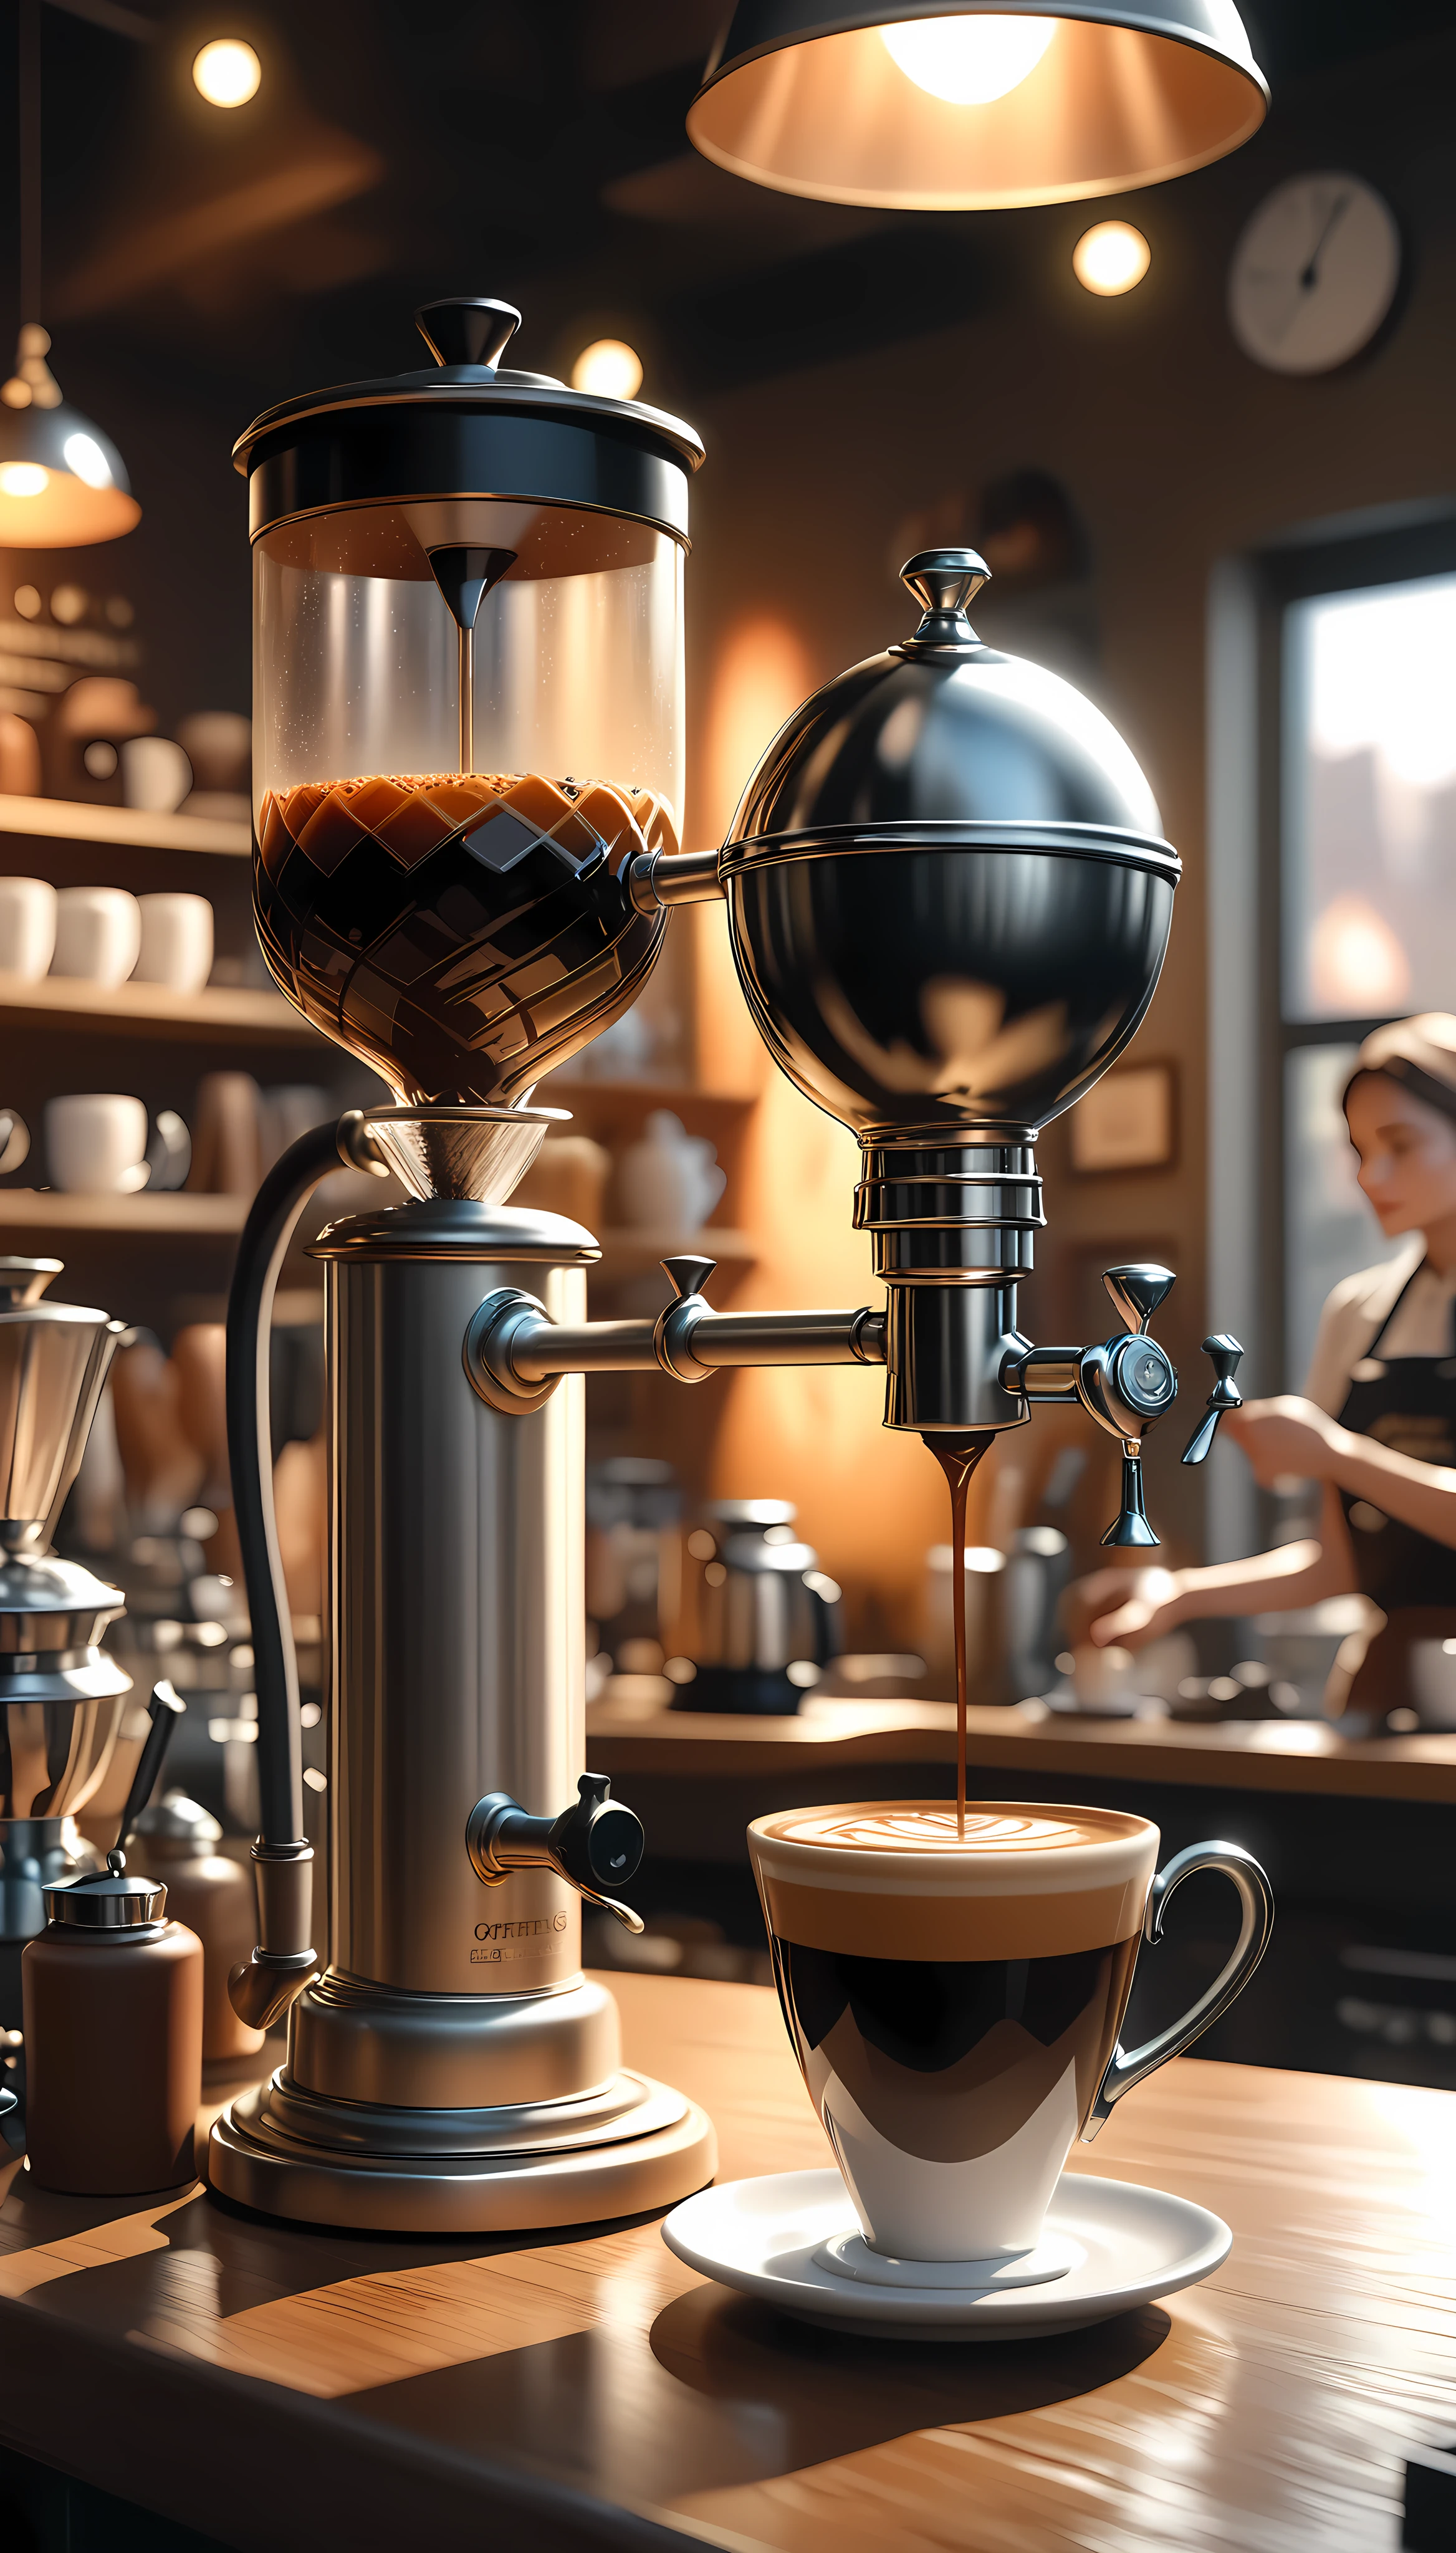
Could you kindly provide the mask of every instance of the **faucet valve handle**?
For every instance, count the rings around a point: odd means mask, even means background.
[[[1142,1336],[1176,1281],[1174,1272],[1155,1263],[1132,1263],[1111,1268],[1104,1272],[1103,1282],[1116,1310],[1130,1332]]]
[[[716,1272],[717,1261],[687,1253],[663,1259],[660,1263],[674,1289],[675,1301],[681,1301],[703,1294],[708,1282]]]
[[[1244,1353],[1240,1343],[1230,1334],[1214,1334],[1203,1341],[1203,1349],[1213,1366],[1215,1379],[1201,1419],[1181,1457],[1182,1465],[1201,1465],[1211,1449],[1221,1417],[1226,1410],[1244,1406],[1233,1379]]]
[[[1103,1547],[1157,1548],[1160,1540],[1148,1519],[1145,1506],[1140,1439],[1123,1439],[1121,1475],[1121,1498],[1118,1515],[1102,1539]]]
[[[630,1932],[640,1934],[644,1929],[641,1917],[607,1891],[610,1886],[626,1886],[641,1863],[646,1839],[639,1820],[623,1803],[611,1799],[610,1776],[586,1773],[579,1778],[578,1798],[554,1819],[530,1816],[508,1793],[488,1793],[473,1808],[466,1829],[467,1849],[478,1876],[486,1885],[498,1885],[518,1869],[551,1868],[585,1899],[609,1912]]]

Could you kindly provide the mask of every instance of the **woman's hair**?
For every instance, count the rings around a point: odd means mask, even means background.
[[[1456,1119],[1456,1015],[1428,1013],[1392,1023],[1372,1033],[1361,1045],[1340,1100],[1346,1110],[1353,1087],[1364,1076],[1379,1075],[1392,1079],[1412,1095],[1449,1118]]]

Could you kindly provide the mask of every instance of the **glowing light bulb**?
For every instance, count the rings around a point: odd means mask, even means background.
[[[1079,282],[1089,291],[1104,297],[1119,295],[1134,288],[1146,276],[1152,259],[1148,241],[1133,225],[1119,220],[1108,220],[1091,227],[1078,241],[1072,255],[1073,271]]]
[[[205,101],[224,109],[233,109],[251,100],[260,87],[262,77],[260,58],[250,44],[237,39],[219,39],[206,44],[195,56],[192,68],[193,83]]]
[[[88,434],[76,430],[66,437],[63,447],[63,456],[70,471],[92,489],[111,486],[112,476],[110,466],[98,442]]]
[[[1042,60],[1057,31],[1056,19],[986,14],[924,18],[881,28],[882,42],[899,69],[920,89],[952,105],[982,105],[997,101],[1022,83]]]
[[[38,497],[44,494],[50,482],[50,472],[41,465],[22,462],[11,462],[0,466],[0,494],[10,498],[27,499]]]
[[[643,369],[640,359],[633,348],[623,341],[606,338],[592,343],[578,356],[572,370],[572,384],[575,388],[597,395],[626,400],[634,398],[641,386]]]

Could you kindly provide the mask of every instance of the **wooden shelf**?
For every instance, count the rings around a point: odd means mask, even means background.
[[[108,988],[78,979],[48,976],[36,981],[0,974],[0,1025],[38,1027],[88,1024],[109,1032],[187,1039],[211,1038],[223,1043],[262,1043],[310,1048],[321,1042],[319,1035],[280,994],[267,989],[219,985],[184,994],[159,984],[131,982]]]
[[[244,858],[251,856],[252,836],[249,824],[223,819],[155,814],[136,810],[0,793],[0,835]]]
[[[130,1195],[95,1194],[0,1187],[0,1235],[22,1231],[31,1234],[90,1233],[132,1237],[234,1237],[240,1232],[251,1200],[241,1196],[181,1192]]]

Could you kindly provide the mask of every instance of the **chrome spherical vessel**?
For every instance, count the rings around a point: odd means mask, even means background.
[[[1162,835],[1157,804],[1136,759],[1105,716],[1061,677],[980,644],[965,611],[988,573],[973,552],[923,553],[901,572],[925,611],[915,635],[846,672],[809,699],[774,739],[745,791],[720,863],[737,968],[751,1012],[776,1060],[806,1094],[867,1141],[1029,1136],[1080,1096],[1125,1047],[1149,1006],[1166,950],[1180,861]]]

